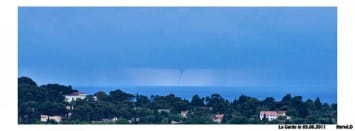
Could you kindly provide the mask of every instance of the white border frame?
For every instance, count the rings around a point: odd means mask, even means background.
[[[277,130],[277,125],[181,125],[101,125],[55,125],[51,126],[37,125],[17,125],[17,118],[17,50],[17,12],[19,6],[44,6],[48,7],[57,6],[91,6],[95,7],[100,6],[108,7],[117,6],[129,6],[140,7],[149,6],[158,7],[162,6],[179,7],[198,7],[202,6],[215,7],[239,7],[243,6],[252,7],[258,6],[272,7],[276,7],[280,6],[285,7],[310,7],[314,6],[321,7],[329,6],[333,7],[337,7],[338,13],[338,72],[338,85],[337,89],[338,105],[338,124],[355,124],[355,106],[352,105],[355,101],[353,93],[355,86],[354,82],[355,78],[354,68],[355,68],[354,50],[355,38],[355,15],[351,12],[355,12],[355,0],[30,0],[10,1],[8,2],[1,2],[0,7],[0,16],[2,17],[0,27],[0,73],[0,79],[3,91],[0,99],[1,107],[1,116],[0,123],[7,126],[1,128],[11,128],[11,130],[28,130],[32,131],[51,130],[82,130],[86,129],[95,130],[111,130],[115,129],[124,130],[168,130],[179,131],[188,129],[195,130],[254,130],[262,128],[262,130]],[[335,130],[335,125],[327,125],[327,130]]]

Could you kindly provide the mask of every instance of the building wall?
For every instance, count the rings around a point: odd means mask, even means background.
[[[277,119],[279,116],[286,116],[286,114],[285,113],[279,114],[276,113],[276,112],[273,114],[265,114],[265,117],[270,121]],[[262,113],[260,113],[260,119],[261,121],[264,117],[264,114]]]
[[[43,122],[47,122],[48,120],[48,116],[46,115],[41,115],[40,121]]]
[[[58,123],[60,123],[62,121],[62,117],[60,116],[49,116],[49,120],[53,120]]]
[[[74,101],[78,99],[85,99],[86,97],[86,95],[82,95],[72,96],[68,95],[70,96],[65,96],[65,101],[70,103],[70,102]]]
[[[52,120],[58,123],[60,123],[62,121],[62,117],[60,116],[55,116],[41,115],[40,121],[43,122],[48,122],[48,120]]]

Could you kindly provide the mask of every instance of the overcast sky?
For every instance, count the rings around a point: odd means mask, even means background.
[[[253,7],[245,8],[34,8],[20,7],[19,12],[19,41],[18,60],[19,76],[29,76],[40,84],[51,83],[58,83],[77,86],[212,86],[233,86],[237,87],[254,86],[265,87],[269,86],[288,87],[309,90],[322,88],[329,91],[336,92],[337,30],[337,13],[336,8],[257,8]]]

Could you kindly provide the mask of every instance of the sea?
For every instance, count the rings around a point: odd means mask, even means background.
[[[78,90],[87,94],[94,94],[99,91],[103,91],[108,94],[111,91],[118,89],[131,94],[139,94],[144,95],[149,97],[153,95],[157,95],[164,96],[172,93],[176,96],[184,99],[191,100],[192,96],[196,94],[202,97],[211,96],[211,94],[220,94],[223,98],[231,101],[235,99],[238,99],[240,95],[244,95],[256,98],[259,100],[263,100],[267,97],[273,97],[276,101],[280,101],[285,95],[289,93],[293,96],[302,96],[303,101],[310,99],[315,100],[318,96],[323,104],[325,102],[329,104],[337,103],[337,90],[329,90],[313,89],[307,90],[294,88],[270,87],[235,87],[203,86],[124,86],[120,87],[114,86],[105,86],[101,87],[91,86],[73,86],[74,89]]]

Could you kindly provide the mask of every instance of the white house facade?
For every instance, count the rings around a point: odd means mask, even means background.
[[[69,95],[65,95],[65,102],[71,103],[69,102],[75,101],[79,99],[85,99],[87,96],[88,95],[80,92],[74,92]]]
[[[43,122],[49,122],[47,121],[52,120],[58,123],[60,123],[62,121],[62,117],[60,116],[55,115],[57,116],[55,116],[41,115],[40,121]]]
[[[264,117],[265,118],[269,121],[275,120],[280,116],[286,116],[286,111],[260,111],[260,119],[261,121]]]

